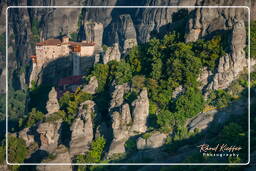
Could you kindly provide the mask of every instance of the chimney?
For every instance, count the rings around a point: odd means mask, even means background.
[[[62,39],[62,43],[68,43],[69,41],[69,37],[68,36],[64,36]]]

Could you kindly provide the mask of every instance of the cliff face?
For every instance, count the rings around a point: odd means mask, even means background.
[[[12,78],[12,86],[16,89],[23,89],[28,81],[28,75],[31,69],[20,67],[30,63],[28,56],[34,54],[34,42],[38,40],[33,38],[32,34],[41,40],[52,37],[56,37],[67,34],[72,35],[77,35],[77,39],[85,39],[95,41],[98,45],[105,44],[112,47],[116,43],[118,43],[121,54],[129,48],[139,43],[146,42],[150,37],[159,32],[164,33],[174,30],[178,30],[185,33],[185,37],[186,41],[194,41],[202,37],[206,37],[220,31],[226,31],[230,33],[230,43],[234,42],[238,34],[244,34],[244,28],[234,30],[237,23],[246,24],[247,13],[246,9],[192,9],[163,8],[159,9],[151,8],[143,8],[121,9],[117,8],[89,9],[76,9],[72,8],[56,9],[49,9],[41,8],[37,9],[13,9],[9,10],[9,35],[10,39],[9,46],[9,68]],[[12,1],[7,5],[36,5],[40,6],[49,5],[66,5],[68,6],[91,5],[95,6],[100,5],[104,5],[108,6],[113,5],[153,5],[157,6],[192,5],[248,5],[252,7],[252,19],[255,19],[254,13],[255,3],[249,4],[249,1],[242,2],[238,0],[220,1],[200,0],[184,0],[176,1],[170,0],[166,1],[150,0],[145,0],[138,2],[131,2],[120,0],[98,1],[91,1],[78,0],[70,2],[58,1],[35,1],[32,0],[28,1]],[[245,62],[238,59],[243,58],[244,54],[238,50],[236,45],[235,48],[230,47],[231,60],[237,58],[234,63],[228,70],[231,72],[235,66],[246,66]],[[0,34],[5,33],[4,24],[6,2],[4,1],[1,6],[1,26]],[[207,86],[213,89],[226,87],[222,85],[218,86],[216,80],[223,78],[223,80],[218,80],[225,82],[224,77],[219,74],[215,74],[213,83],[217,86]],[[1,78],[5,77],[3,62],[4,57],[1,52]],[[227,76],[231,80],[235,78],[236,74],[232,74],[232,76]],[[238,45],[244,46],[244,41],[241,41]],[[1,83],[0,87],[3,92],[4,84]],[[60,75],[66,75],[61,72],[57,71]]]

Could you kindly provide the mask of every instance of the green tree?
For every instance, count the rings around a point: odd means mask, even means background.
[[[139,47],[137,46],[135,47],[134,47],[130,50],[128,55],[127,57],[127,61],[130,65],[131,67],[132,73],[139,73],[141,70],[141,60],[140,55],[141,55],[139,51]]]
[[[92,73],[87,77],[86,77],[88,81],[91,77],[92,76],[96,76],[99,85],[98,86],[97,92],[99,92],[103,91],[107,82],[109,73],[109,65],[105,64],[96,64],[93,69]]]
[[[23,163],[28,154],[28,149],[26,147],[25,141],[22,139],[11,136],[9,136],[8,139],[8,161],[11,163]],[[20,167],[17,165],[16,166],[12,166],[12,170],[16,170]]]
[[[175,103],[175,107],[176,111],[177,112],[182,115],[186,117],[186,118],[190,118],[194,116],[203,110],[204,104],[204,99],[202,94],[198,89],[192,88],[188,88],[184,94],[179,97]]]
[[[26,124],[25,126],[29,128],[30,127],[32,126],[39,121],[42,121],[44,117],[44,114],[41,112],[37,110],[35,109],[37,108],[33,108],[31,112],[28,114],[28,118],[27,119]]]
[[[115,81],[117,85],[119,85],[130,81],[132,77],[132,73],[131,68],[129,64],[123,61],[117,62],[119,61],[111,61],[108,63],[110,70],[110,79],[109,77],[110,81],[116,80]]]

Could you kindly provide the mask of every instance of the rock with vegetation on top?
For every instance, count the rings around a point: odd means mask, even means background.
[[[120,61],[121,54],[120,52],[118,43],[113,43],[115,44],[111,47],[108,47],[103,58],[103,63],[106,64],[111,61],[113,60]]]

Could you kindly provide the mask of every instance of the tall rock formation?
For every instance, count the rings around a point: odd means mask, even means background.
[[[95,103],[92,101],[88,100],[80,104],[79,111],[78,115],[77,116],[73,122],[70,129],[71,129],[71,134],[70,149],[71,156],[81,154],[89,150],[89,146],[93,139],[93,118],[92,118],[95,112],[94,106],[95,108]]]
[[[112,94],[112,98],[109,111],[111,115],[112,119],[113,139],[110,146],[107,156],[110,157],[116,154],[124,153],[125,151],[125,143],[129,138],[131,136],[146,132],[147,128],[146,123],[149,112],[149,103],[147,95],[147,90],[145,89],[141,91],[138,97],[132,104],[132,114],[131,116],[130,108],[129,104],[125,103],[123,97],[124,99],[124,94],[130,91],[128,84],[122,84],[124,85],[119,85],[115,86],[115,88]]]
[[[57,93],[54,87],[53,86],[50,92],[49,91],[48,99],[46,107],[48,113],[46,114],[51,114],[59,111],[60,108],[57,97]]]

